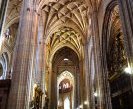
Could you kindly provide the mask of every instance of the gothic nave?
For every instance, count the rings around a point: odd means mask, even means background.
[[[133,0],[0,0],[0,109],[133,109],[133,35]]]

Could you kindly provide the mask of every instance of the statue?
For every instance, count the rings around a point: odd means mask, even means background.
[[[45,104],[44,109],[48,109],[49,99],[48,97],[45,97]]]
[[[43,93],[41,89],[40,90],[39,86],[36,86],[34,89],[34,93],[35,91],[33,99],[30,103],[30,108],[33,109],[40,109],[42,105],[42,97]]]

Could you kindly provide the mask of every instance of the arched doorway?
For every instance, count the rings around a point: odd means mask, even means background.
[[[78,56],[71,48],[67,47],[64,47],[60,49],[54,54],[54,56],[52,61],[51,74],[52,75],[46,75],[47,78],[48,76],[51,78],[47,81],[46,81],[48,85],[47,84],[48,90],[48,95],[50,99],[50,104],[49,102],[50,108],[55,108],[60,109],[60,106],[59,106],[60,104],[62,108],[61,109],[64,109],[66,105],[65,103],[67,102],[68,104],[68,99],[70,104],[70,109],[74,109],[79,105],[81,98],[81,91],[82,89],[80,85],[81,84],[80,81],[81,77],[80,76],[79,60]],[[60,87],[61,85],[63,89],[60,89]],[[61,103],[60,101],[61,98]],[[51,84],[48,84],[49,83]]]
[[[74,78],[73,74],[68,71],[65,71],[61,73],[57,78],[57,97],[58,105],[58,109],[73,109],[74,107],[74,98],[75,94],[74,96],[75,89],[75,85]]]
[[[78,96],[79,91],[79,87],[78,85],[80,84],[76,85],[77,87],[76,89],[75,85],[79,80],[79,74],[80,72],[76,69],[79,69],[79,60],[77,54],[71,49],[67,47],[63,47],[65,48],[62,48],[55,53],[53,60],[52,67],[52,71],[54,74],[52,76],[52,80],[51,85],[53,85],[53,82],[57,87],[56,87],[52,89],[51,88],[51,93],[55,93],[56,96],[54,98],[52,94],[53,100],[52,100],[53,102],[55,98],[57,100],[55,104],[57,105],[55,105],[57,108],[58,101],[60,96],[58,96],[58,94],[61,95],[65,96],[63,97],[68,97],[70,100],[70,96],[71,98],[70,102],[71,106],[70,109],[74,109],[74,108],[76,101],[75,102],[76,98],[76,92]],[[67,83],[72,86],[70,87],[74,90],[72,90],[66,94],[62,93],[64,94],[58,93],[59,90],[58,86],[63,82],[63,84],[66,79],[67,81]],[[75,91],[75,95],[74,97],[74,93]],[[66,98],[64,98],[63,103],[65,99]]]
[[[70,101],[68,97],[66,97],[64,101],[64,109],[70,109]]]
[[[83,56],[84,54],[83,49],[83,45],[82,41],[83,41],[79,33],[74,30],[75,29],[68,27],[64,26],[60,28],[55,32],[50,36],[52,37],[47,38],[46,43],[46,69],[45,84],[46,82],[45,88],[48,93],[49,101],[49,108],[52,109],[57,108],[58,106],[58,97],[57,88],[58,84],[57,82],[59,75],[65,71],[67,71],[71,73],[74,77],[75,84],[77,84],[77,85],[73,85],[73,87],[75,86],[75,94],[73,97],[73,103],[70,102],[71,105],[72,103],[72,109],[74,109],[78,107],[78,106],[82,104],[81,102],[83,98],[83,83],[79,81],[81,81],[83,77]]]
[[[109,5],[106,10],[105,17],[105,22],[103,28],[103,52],[103,63],[105,68],[104,69],[107,81],[105,82],[109,83],[110,90],[107,91],[110,92],[108,96],[110,96],[110,100],[112,107],[112,109],[126,109],[124,108],[132,109],[133,107],[132,103],[131,102],[133,97],[133,93],[131,87],[131,80],[130,75],[125,73],[124,69],[128,66],[128,63],[125,46],[124,43],[124,35],[122,29],[122,25],[120,17],[119,8],[117,1],[112,1]]]

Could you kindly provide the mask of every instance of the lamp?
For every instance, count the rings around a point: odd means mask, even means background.
[[[94,96],[97,97],[98,96],[97,92],[94,92]]]
[[[129,67],[127,67],[124,69],[125,73],[130,74],[131,74],[131,67],[127,66]]]

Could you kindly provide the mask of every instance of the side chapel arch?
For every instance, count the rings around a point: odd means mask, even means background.
[[[123,107],[127,108],[131,108],[132,105],[129,102],[129,105],[125,104],[130,98],[129,99],[126,95],[127,99],[128,100],[124,101],[124,94],[129,95],[127,94],[132,93],[131,91],[131,85],[130,76],[125,74],[124,70],[128,65],[126,54],[127,51],[125,49],[124,37],[122,29],[122,25],[119,13],[119,8],[118,1],[117,0],[113,1],[107,6],[105,14],[103,27],[102,36],[102,58],[103,70],[103,74],[105,77],[105,79],[103,79],[104,83],[104,84],[107,88],[105,90],[106,96],[108,101],[104,101],[110,105],[108,106],[113,108],[113,109],[117,108],[121,108]],[[130,87],[126,92],[120,93],[117,95],[114,94],[119,92],[119,91],[127,89],[127,87]],[[117,106],[116,104],[117,102]],[[132,94],[131,95],[132,97]]]

